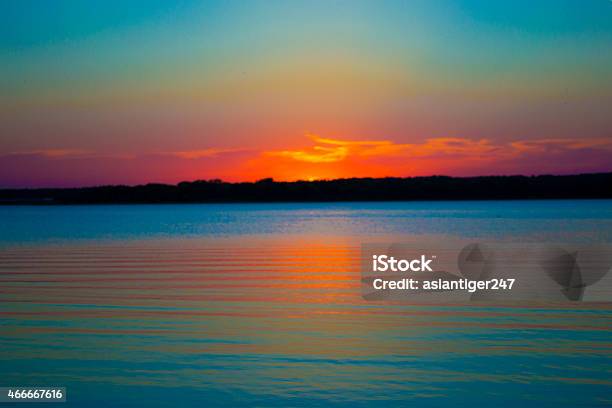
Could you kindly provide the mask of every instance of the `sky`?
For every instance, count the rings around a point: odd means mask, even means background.
[[[51,1],[22,0],[0,2],[0,187],[62,187],[110,184],[173,183],[204,178],[246,182],[273,176],[275,180],[310,180],[348,177],[423,176],[437,174],[464,176],[499,174],[567,174],[612,171],[612,0],[458,1],[332,1],[156,1]]]

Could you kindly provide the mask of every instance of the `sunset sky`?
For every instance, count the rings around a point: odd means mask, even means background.
[[[271,1],[20,1],[0,2],[0,187],[27,187],[129,184],[219,178],[230,181],[249,181],[267,177],[284,180],[374,176],[528,174],[612,171],[612,0],[560,1]]]

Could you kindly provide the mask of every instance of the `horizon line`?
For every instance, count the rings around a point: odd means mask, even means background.
[[[112,183],[104,184],[73,186],[64,187],[58,186],[40,186],[8,187],[0,186],[0,191],[15,190],[65,190],[88,189],[111,187],[126,187],[130,188],[156,185],[161,186],[172,186],[177,187],[183,183],[215,183],[237,185],[237,184],[282,183],[286,184],[297,183],[313,183],[330,182],[350,180],[375,180],[398,179],[416,179],[439,178],[462,179],[493,178],[501,178],[522,177],[526,178],[543,177],[568,177],[598,175],[607,175],[612,174],[612,170],[608,171],[585,172],[561,174],[557,173],[521,174],[490,174],[470,176],[453,176],[445,174],[433,174],[425,176],[395,176],[373,177],[350,177],[328,178],[284,180],[276,180],[272,177],[266,177],[250,181],[229,181],[218,178],[183,180],[174,183],[150,181],[142,183],[130,184],[121,183],[113,184]]]

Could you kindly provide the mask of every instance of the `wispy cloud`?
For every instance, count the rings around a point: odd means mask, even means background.
[[[608,150],[612,150],[612,138],[589,138],[583,139],[552,138],[548,139],[526,140],[512,142],[510,144],[518,153],[536,153],[555,152],[571,150],[589,149]]]
[[[185,159],[195,159],[216,157],[223,154],[240,152],[245,151],[245,149],[233,148],[228,148],[224,149],[218,148],[208,148],[207,149],[180,151],[162,153],[169,155]]]
[[[444,154],[445,155],[458,154],[469,155],[486,154],[494,151],[498,148],[485,139],[477,140],[462,138],[433,138],[419,144],[402,144],[387,140],[347,140],[324,138],[314,135],[309,136],[315,145],[307,149],[291,150],[265,151],[264,155],[283,157],[305,162],[316,163],[329,163],[341,161],[349,157],[380,157],[405,156],[420,157]]]
[[[18,151],[6,153],[5,156],[40,156],[50,158],[84,157],[93,153],[91,151],[76,149],[42,149],[38,150]]]
[[[152,155],[170,156],[188,160],[206,158],[213,158],[225,154],[247,151],[246,149],[236,148],[211,148],[195,150],[177,151],[135,154],[133,153],[117,153],[111,154],[79,149],[67,149],[40,149],[34,150],[16,151],[0,154],[0,156],[35,156],[52,159],[81,158],[92,158],[135,159]]]
[[[338,141],[330,139],[323,139],[316,136],[311,136],[314,142],[318,144],[308,149],[302,150],[291,150],[269,151],[264,152],[264,155],[284,157],[299,161],[314,163],[331,163],[343,160],[346,158],[349,153],[349,148],[350,144],[355,142]]]
[[[398,143],[388,140],[348,140],[325,138],[314,135],[308,135],[315,145],[305,149],[264,151],[263,155],[282,157],[304,162],[315,163],[332,163],[342,161],[350,157],[393,157],[420,158],[449,156],[471,158],[502,158],[515,157],[524,154],[567,151],[585,149],[612,150],[612,139],[601,138],[583,139],[554,139],[520,140],[497,144],[488,139],[477,139],[450,137],[430,138],[421,143]]]

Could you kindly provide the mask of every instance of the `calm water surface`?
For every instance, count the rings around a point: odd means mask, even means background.
[[[360,297],[359,247],[366,240],[420,240],[450,237],[472,240],[612,242],[612,201],[567,201],[551,201],[289,204],[0,207],[0,386],[27,385],[66,386],[69,406],[214,406],[218,405],[299,406],[388,406],[395,404],[430,407],[453,406],[612,406],[612,304],[466,305],[421,306],[367,302]]]

